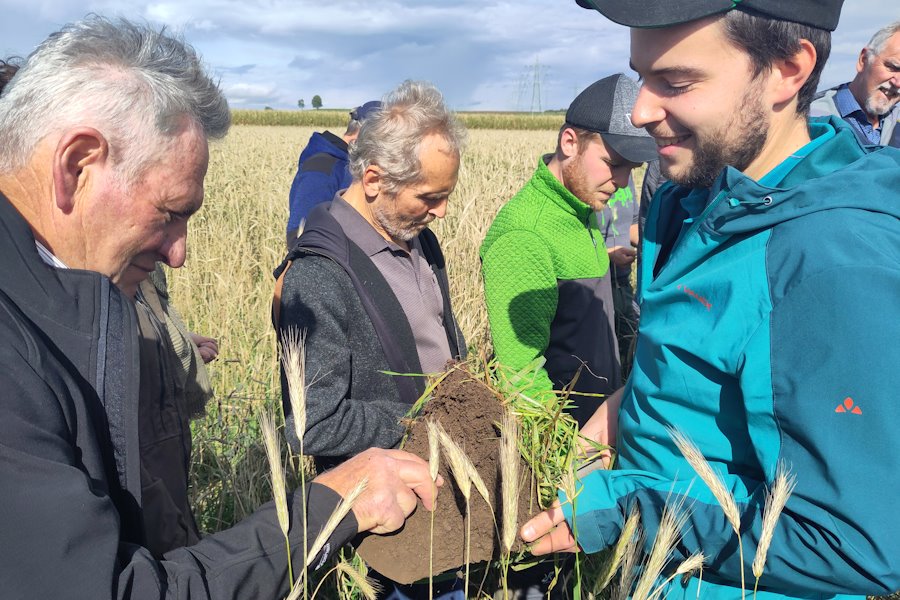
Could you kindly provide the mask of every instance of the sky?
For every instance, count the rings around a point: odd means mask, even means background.
[[[0,56],[27,55],[39,42],[62,25],[91,13],[148,21],[180,32],[200,53],[220,83],[233,108],[262,108],[295,109],[300,98],[309,110],[313,94],[321,97],[324,108],[349,108],[379,97],[405,79],[426,79],[436,84],[454,110],[541,110],[565,108],[579,91],[608,74],[628,71],[629,29],[609,22],[597,12],[580,9],[573,0],[417,0],[166,0],[151,2],[115,0],[0,0]],[[832,37],[833,50],[820,84],[827,87],[852,79],[859,51],[878,28],[900,17],[899,0],[845,0],[840,25]]]

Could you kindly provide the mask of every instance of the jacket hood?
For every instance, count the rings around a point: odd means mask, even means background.
[[[681,201],[683,205],[699,202],[706,205],[702,226],[714,234],[731,235],[755,231],[819,211],[841,208],[857,208],[900,217],[900,204],[886,200],[895,196],[900,185],[900,150],[887,147],[861,146],[850,126],[838,117],[810,119],[811,138],[828,137],[791,171],[776,188],[763,185],[728,166],[720,175],[711,189],[689,189],[670,184],[663,192],[668,201]]]
[[[347,160],[348,154],[348,144],[339,136],[328,131],[321,133],[316,132],[312,134],[306,146],[301,153],[299,160],[301,162],[316,154],[324,153],[342,160]]]

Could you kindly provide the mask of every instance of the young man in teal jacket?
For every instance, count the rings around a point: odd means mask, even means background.
[[[777,522],[756,598],[827,598],[843,595],[885,594],[900,588],[900,523],[894,506],[900,486],[897,390],[900,386],[900,210],[895,200],[900,184],[900,151],[861,145],[847,125],[836,117],[807,121],[807,111],[839,17],[841,0],[807,0],[802,2],[698,0],[691,3],[666,0],[579,0],[632,29],[631,61],[644,83],[631,117],[657,140],[663,173],[672,181],[655,196],[645,232],[640,288],[642,319],[633,373],[622,394],[601,407],[585,428],[594,437],[615,442],[618,453],[616,470],[592,472],[579,479],[576,507],[561,493],[562,505],[525,524],[523,538],[537,541],[536,553],[577,548],[593,553],[616,543],[629,508],[638,505],[648,540],[654,539],[664,506],[682,501],[689,516],[666,574],[695,551],[706,557],[702,577],[674,577],[665,591],[672,598],[739,598],[743,572],[752,589],[751,565],[761,537],[765,498],[780,462],[796,477],[796,486]],[[718,503],[672,442],[668,427],[678,428],[694,441],[737,503],[744,555]]]

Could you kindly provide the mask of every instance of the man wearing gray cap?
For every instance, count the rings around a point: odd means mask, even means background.
[[[631,116],[656,139],[663,174],[672,181],[658,190],[648,216],[638,287],[642,316],[634,367],[624,392],[603,405],[585,428],[588,434],[617,446],[616,470],[598,470],[579,478],[576,514],[563,494],[560,507],[540,515],[523,527],[523,539],[537,541],[535,552],[580,548],[593,553],[616,543],[626,515],[636,505],[649,541],[658,535],[665,506],[684,512],[669,562],[655,582],[667,598],[737,598],[758,584],[759,597],[831,598],[840,595],[884,595],[900,588],[900,526],[895,505],[900,483],[897,391],[900,387],[900,209],[892,199],[900,188],[900,150],[863,145],[840,117],[806,119],[839,17],[842,0],[728,0],[589,0],[589,4],[613,20],[631,26],[631,63],[644,82]],[[673,576],[678,567],[702,554],[703,575]],[[684,454],[671,429],[677,428],[698,450]],[[568,526],[577,520],[577,545]],[[863,299],[865,310],[850,310]]]
[[[632,168],[657,156],[654,142],[643,130],[633,127],[628,116],[639,89],[637,84],[620,73],[595,82],[576,97],[568,109],[555,152],[540,159],[534,177],[499,211],[480,249],[488,313],[496,358],[503,365],[520,370],[543,359],[530,392],[536,396],[553,394],[577,377],[570,396],[574,406],[570,413],[583,425],[607,395],[619,388],[620,372],[609,271],[609,259],[595,211],[602,210],[612,195],[627,185]]]

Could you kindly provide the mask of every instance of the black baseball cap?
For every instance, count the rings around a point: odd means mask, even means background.
[[[706,17],[727,12],[733,9],[747,9],[777,19],[795,22],[830,31],[835,31],[839,21],[843,0],[576,0],[578,5],[588,9],[595,9],[614,22],[634,28],[649,28],[673,26]]]
[[[619,73],[600,80],[592,84],[578,95],[571,103],[566,114],[566,125],[598,133],[607,144],[617,153],[630,162],[638,163],[649,162],[658,158],[656,143],[643,128],[637,128],[632,125],[630,118],[631,111],[636,101],[640,88],[636,82],[623,74]]]

